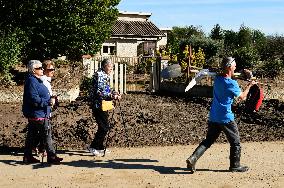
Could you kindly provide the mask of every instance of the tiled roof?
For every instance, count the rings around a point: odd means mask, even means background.
[[[133,21],[117,20],[112,29],[112,36],[139,36],[143,37],[148,36],[165,36],[165,34],[158,29],[152,22],[148,21]]]

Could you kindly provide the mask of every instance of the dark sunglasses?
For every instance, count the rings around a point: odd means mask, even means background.
[[[37,68],[33,68],[36,70],[43,70],[43,67],[39,67]]]
[[[48,71],[55,71],[55,69],[45,69]]]

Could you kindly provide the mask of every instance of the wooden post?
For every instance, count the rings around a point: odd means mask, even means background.
[[[190,71],[191,67],[191,63],[192,49],[190,44],[189,48],[189,52],[188,63],[187,76],[188,81],[189,79]]]
[[[119,91],[118,88],[118,70],[119,68],[118,63],[114,63],[114,82],[115,80],[114,89],[115,91]]]
[[[156,67],[157,81],[157,91],[159,91],[160,90],[161,76],[160,77],[161,69],[161,57],[156,57]]]
[[[126,94],[126,86],[127,78],[126,80],[127,68],[127,64],[123,64],[124,66],[124,77],[123,81],[124,81],[123,93]]]
[[[124,82],[124,75],[123,77],[124,70],[122,62],[120,65],[119,63],[119,91],[122,95],[123,92]]]

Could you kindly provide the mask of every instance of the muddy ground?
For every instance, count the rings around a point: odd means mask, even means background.
[[[129,146],[133,147],[152,146],[162,146],[180,144],[197,144],[203,139],[206,133],[208,112],[210,108],[211,98],[200,98],[184,96],[177,96],[169,93],[159,94],[135,93],[127,93],[122,99],[114,111],[114,116],[112,116],[113,112],[110,112],[110,120],[114,127],[111,132],[109,145],[121,147]],[[92,113],[84,94],[72,102],[61,102],[58,107],[54,112],[52,117],[53,127],[53,137],[56,143],[59,148],[82,148],[90,143],[98,126],[92,117]],[[238,123],[241,115],[241,120],[239,124],[239,128],[242,142],[275,141],[284,141],[284,103],[278,100],[273,99],[271,100],[265,99],[258,113],[248,114],[243,113],[243,106],[239,104],[235,105],[234,108]],[[22,115],[21,108],[21,102],[11,103],[2,103],[0,105],[0,134],[2,138],[0,140],[0,146],[5,147],[21,147],[23,146],[27,121]],[[79,84],[83,77],[84,73],[84,69],[77,63],[70,66],[64,65],[57,65],[56,73],[52,83],[54,91],[64,88],[69,89]],[[23,90],[24,76],[26,72],[25,66],[18,66],[15,76],[16,86],[5,88],[1,86],[1,90],[7,91]],[[216,142],[226,142],[225,136],[223,136]]]
[[[109,145],[121,147],[129,146],[133,147],[150,146],[162,146],[178,144],[197,144],[204,138],[207,128],[207,120],[208,112],[210,107],[211,99],[201,98],[190,98],[142,94],[128,94],[123,96],[123,100],[117,106],[112,119],[112,112],[110,112],[110,121],[113,122],[114,127],[111,132]],[[71,103],[60,104],[58,108],[53,114],[52,120],[53,124],[53,137],[56,143],[59,148],[82,148],[91,142],[97,127],[96,123],[92,117],[92,114],[87,102],[82,97],[76,101]],[[280,141],[284,141],[284,130],[283,126],[284,122],[284,104],[274,100],[264,101],[264,102],[259,112],[254,114],[242,114],[241,120],[239,124],[239,129],[242,142]],[[0,113],[1,121],[0,134],[2,138],[0,141],[0,146],[14,147],[23,146],[25,134],[25,128],[27,123],[26,119],[22,116],[20,103],[8,103],[0,105]],[[235,108],[237,117],[241,114],[242,108],[238,106]],[[217,142],[227,142],[223,134]]]

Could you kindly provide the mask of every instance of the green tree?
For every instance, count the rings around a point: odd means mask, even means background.
[[[253,68],[255,64],[259,61],[259,56],[257,51],[251,46],[249,47],[243,47],[237,48],[234,52],[233,57],[235,57],[237,64],[237,69],[240,70],[244,69],[245,68],[249,69]]]
[[[13,31],[1,32],[0,39],[0,71],[1,83],[2,85],[10,82],[12,77],[12,76],[9,71],[12,67],[20,62],[19,60],[20,58],[22,48],[24,45],[25,39],[26,39],[23,33],[23,32],[18,29],[17,29]]]
[[[253,34],[250,28],[247,27],[243,25],[241,25],[241,26],[238,33],[238,47],[250,47],[252,45],[253,41]]]
[[[118,11],[116,7],[121,0],[63,0],[59,1],[55,0],[38,0],[20,1],[0,0],[0,26],[1,30],[10,27],[19,28],[26,33],[30,41],[25,47],[25,54],[23,54],[25,58],[41,59],[49,57],[55,57],[59,54],[63,54],[72,59],[77,59],[84,53],[94,54],[100,49],[101,45],[111,34],[111,29],[113,24],[116,20],[118,15]]]
[[[232,55],[235,48],[236,49],[238,46],[238,33],[231,30],[225,30],[224,33],[224,55]]]
[[[224,37],[223,30],[222,30],[220,25],[218,24],[216,24],[212,29],[210,34],[210,38],[214,40],[220,40],[224,39]]]
[[[279,35],[276,35],[272,36],[268,36],[265,43],[260,50],[260,55],[261,53],[262,60],[276,59],[280,59],[284,60],[284,37]]]
[[[169,33],[168,38],[168,48],[170,48],[173,54],[174,53],[178,53],[184,49],[184,45],[183,47],[180,46],[180,42],[183,40],[187,40],[193,36],[201,37],[205,37],[205,35],[200,26],[196,26],[190,25],[192,26],[180,27],[173,27],[172,31]]]
[[[198,51],[200,47],[206,55],[206,62],[210,64],[207,65],[211,66],[212,63],[209,60],[215,56],[219,56],[221,51],[222,51],[223,45],[223,40],[214,40],[208,37],[204,37],[192,36],[192,37],[186,40],[182,40],[180,43],[180,48],[183,49],[188,45],[191,45],[194,50],[197,51]]]

